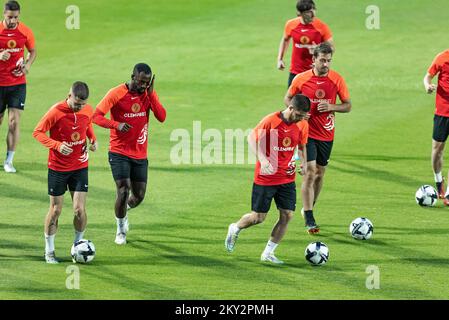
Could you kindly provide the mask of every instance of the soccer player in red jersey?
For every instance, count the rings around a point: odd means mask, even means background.
[[[263,222],[270,208],[273,197],[279,211],[279,219],[272,231],[271,236],[261,256],[261,261],[267,261],[277,264],[284,263],[274,255],[274,251],[284,236],[289,222],[292,218],[296,207],[296,186],[295,182],[296,172],[296,163],[293,156],[296,146],[301,154],[302,164],[301,175],[307,173],[306,152],[305,147],[308,137],[308,124],[305,118],[310,109],[310,99],[303,95],[296,95],[291,100],[285,111],[272,113],[264,118],[251,133],[248,138],[248,142],[251,149],[257,156],[258,160],[256,164],[252,195],[252,205],[251,212],[242,216],[238,222],[230,224],[225,242],[225,246],[229,253],[233,251],[239,234],[241,230]]]
[[[16,1],[8,1],[4,7],[4,19],[0,26],[0,125],[7,107],[8,109],[8,130],[6,142],[7,144],[7,153],[6,158],[3,164],[5,172],[11,173],[15,173],[16,170],[13,165],[13,160],[20,133],[19,128],[20,117],[25,105],[26,91],[26,79],[25,75],[29,72],[30,68],[36,57],[35,40],[31,29],[21,22],[19,22],[20,6]],[[25,47],[29,53],[25,60],[24,58]]]
[[[48,193],[50,197],[50,207],[45,222],[45,259],[47,263],[59,263],[55,256],[55,246],[54,241],[58,225],[58,220],[62,210],[65,190],[69,190],[73,201],[75,236],[74,243],[83,238],[87,222],[86,208],[85,207],[88,189],[88,163],[87,138],[90,142],[89,150],[94,151],[98,148],[92,125],[93,109],[87,102],[89,91],[87,84],[80,82],[76,82],[72,85],[67,99],[57,103],[46,113],[34,129],[33,136],[46,147],[50,149],[48,160]],[[45,133],[49,131],[50,137]]]
[[[144,199],[147,183],[148,159],[147,161],[148,129],[150,111],[152,111],[158,121],[164,122],[166,118],[166,111],[159,101],[158,95],[153,89],[155,77],[147,64],[140,63],[135,66],[129,83],[122,84],[110,90],[97,106],[94,115],[93,122],[102,127],[110,129],[109,161],[114,179],[116,184],[117,194],[115,205],[115,214],[117,222],[117,229],[115,243],[121,245],[126,243],[126,237],[129,227],[127,211],[138,206]],[[111,115],[110,120],[104,117],[109,111]]]
[[[445,146],[445,143],[449,134],[449,49],[437,55],[428,70],[423,81],[426,92],[430,94],[436,91],[436,106],[434,118],[432,149],[431,157],[437,190],[440,198],[444,199],[444,204],[449,206],[449,186],[445,192],[444,187],[444,179],[441,172],[443,165],[443,154]],[[432,84],[432,80],[438,73],[438,85]]]
[[[307,145],[307,156],[308,170],[304,177],[302,185],[303,208],[302,212],[305,219],[305,223],[309,234],[311,234],[319,232],[319,228],[316,224],[313,214],[313,207],[317,200],[323,185],[323,181],[325,170],[329,160],[333,144],[335,127],[335,112],[344,113],[350,112],[351,108],[349,93],[344,80],[337,72],[330,70],[330,66],[333,52],[333,48],[328,43],[322,43],[315,49],[313,58],[314,68],[310,70],[297,75],[294,79],[285,97],[285,104],[289,105],[293,96],[300,93],[310,98],[312,103],[311,106],[309,122],[309,139]],[[342,104],[336,104],[337,94]]]
[[[298,18],[288,20],[285,26],[284,33],[279,46],[277,68],[284,71],[285,65],[283,58],[291,39],[293,39],[293,47],[288,84],[289,87],[293,79],[296,75],[312,68],[312,57],[314,48],[321,43],[326,42],[333,45],[332,32],[326,24],[316,17],[316,7],[313,0],[299,0],[296,5]]]

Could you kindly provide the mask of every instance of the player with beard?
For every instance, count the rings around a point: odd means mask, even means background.
[[[117,229],[115,243],[121,245],[126,244],[126,237],[129,227],[127,211],[138,206],[143,200],[146,192],[148,164],[147,156],[149,115],[151,110],[159,122],[164,122],[166,118],[166,111],[159,101],[158,94],[153,90],[155,77],[150,67],[144,63],[138,63],[134,68],[130,82],[120,85],[110,90],[97,106],[95,112],[93,122],[102,127],[110,129],[109,161],[116,186],[115,214],[117,223]],[[110,111],[110,120],[104,116]]]

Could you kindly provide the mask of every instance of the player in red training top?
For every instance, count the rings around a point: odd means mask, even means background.
[[[16,1],[8,1],[4,7],[4,19],[0,26],[0,125],[7,107],[8,109],[8,116],[7,151],[6,158],[3,164],[5,172],[11,173],[15,173],[16,170],[13,165],[13,160],[19,137],[19,125],[21,114],[24,109],[26,94],[26,79],[25,75],[29,72],[30,68],[36,57],[36,52],[34,36],[31,30],[21,22],[19,22],[20,6]],[[27,59],[24,60],[25,47],[28,51]]]
[[[443,159],[443,154],[446,140],[449,134],[449,49],[437,55],[428,70],[424,78],[424,84],[426,92],[430,94],[436,91],[436,106],[434,118],[432,149],[431,157],[437,190],[440,198],[444,199],[444,204],[449,206],[449,186],[445,192],[444,187],[444,180],[442,175]],[[438,73],[438,85],[432,84],[432,80]]]
[[[313,214],[313,207],[317,200],[323,185],[323,181],[325,170],[329,160],[333,144],[335,127],[335,112],[345,113],[350,112],[351,108],[349,93],[344,80],[337,72],[330,70],[330,65],[332,58],[333,49],[328,43],[322,43],[315,49],[313,57],[314,68],[310,70],[297,75],[294,79],[285,97],[285,104],[288,105],[292,97],[299,93],[306,95],[312,101],[309,122],[309,139],[307,145],[307,156],[308,170],[303,180],[302,186],[303,208],[302,212],[305,219],[305,223],[308,233],[311,234],[319,232],[319,228],[316,224]],[[338,95],[342,104],[336,104],[337,95]]]
[[[50,149],[48,160],[48,193],[50,197],[50,208],[45,221],[45,258],[48,263],[56,263],[54,239],[57,231],[59,217],[62,210],[65,190],[69,190],[73,201],[75,236],[74,243],[83,238],[87,222],[87,216],[85,207],[88,189],[88,164],[87,137],[91,143],[89,150],[94,151],[98,148],[92,125],[93,109],[87,102],[89,91],[87,84],[80,82],[76,82],[72,85],[67,99],[57,103],[44,115],[34,130],[33,136],[46,147]],[[50,136],[45,135],[49,130]]]
[[[293,155],[297,146],[302,158],[302,169],[299,174],[305,174],[307,170],[305,143],[306,145],[308,137],[308,124],[305,118],[310,109],[310,99],[303,95],[295,95],[285,111],[272,113],[264,118],[251,133],[248,138],[249,147],[256,154],[258,159],[255,169],[255,174],[252,192],[252,204],[251,213],[245,214],[238,222],[230,224],[225,242],[226,249],[231,253],[234,249],[236,241],[241,230],[263,222],[266,217],[271,205],[273,197],[280,214],[279,219],[272,231],[271,236],[261,256],[261,261],[267,261],[277,264],[284,263],[275,257],[274,251],[284,236],[289,222],[292,218],[296,207],[296,186],[295,182],[296,172],[296,163]]]
[[[327,42],[333,46],[332,32],[326,24],[316,17],[316,7],[313,0],[299,0],[296,5],[298,18],[288,20],[285,26],[284,33],[279,46],[277,68],[284,71],[285,65],[283,59],[291,39],[293,39],[293,49],[291,59],[290,72],[288,82],[288,87],[296,75],[312,68],[312,59],[313,51],[317,45],[323,42]]]
[[[148,134],[148,127],[150,112],[151,110],[158,121],[164,122],[166,118],[166,111],[159,101],[157,94],[153,89],[155,77],[147,64],[140,63],[135,66],[129,83],[122,84],[110,90],[97,106],[95,112],[93,122],[102,127],[110,129],[109,161],[114,179],[116,184],[117,194],[115,205],[115,214],[117,222],[116,244],[126,244],[126,237],[129,227],[127,214],[128,210],[137,206],[143,201],[146,192],[148,164],[147,156]],[[111,115],[109,121],[105,116],[109,111]]]

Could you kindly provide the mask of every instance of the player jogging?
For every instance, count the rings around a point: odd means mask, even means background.
[[[44,115],[34,130],[33,136],[46,147],[50,149],[48,160],[48,193],[50,197],[50,207],[45,222],[45,261],[52,264],[58,263],[55,254],[55,245],[54,241],[58,226],[58,220],[62,210],[65,190],[69,189],[73,202],[75,235],[74,243],[83,238],[87,222],[86,208],[85,207],[88,189],[88,163],[87,138],[90,142],[90,150],[94,151],[98,148],[92,125],[93,109],[87,102],[89,91],[87,84],[80,82],[76,82],[72,85],[67,99],[57,103]],[[49,130],[50,136],[45,135]]]
[[[319,228],[315,221],[313,214],[313,207],[317,200],[323,185],[323,180],[326,167],[330,158],[334,138],[335,126],[335,112],[344,113],[350,112],[351,108],[351,104],[349,94],[344,80],[337,72],[330,70],[333,51],[332,47],[326,43],[322,43],[315,49],[313,57],[314,68],[298,75],[294,79],[285,97],[285,104],[289,105],[292,97],[299,93],[303,94],[311,99],[311,106],[309,124],[309,139],[307,145],[307,156],[308,170],[304,177],[302,184],[303,210],[301,211],[305,219],[305,224],[309,234],[313,234],[319,232]],[[336,104],[337,95],[338,95],[342,104]]]
[[[291,59],[290,72],[288,83],[288,87],[296,75],[312,68],[312,57],[315,47],[321,43],[326,42],[333,45],[332,32],[326,24],[316,17],[316,7],[313,0],[299,0],[296,5],[298,17],[287,21],[284,29],[284,33],[281,39],[278,54],[277,68],[284,71],[285,65],[283,59],[291,39],[293,39],[293,47]]]
[[[155,76],[147,64],[140,63],[135,66],[129,83],[122,84],[110,90],[97,106],[95,112],[93,122],[102,127],[110,129],[109,161],[116,185],[117,195],[115,205],[115,214],[117,222],[117,229],[115,243],[121,245],[126,243],[126,237],[129,227],[127,210],[137,207],[143,200],[146,193],[148,164],[147,156],[149,115],[151,110],[158,121],[164,122],[166,118],[166,111],[159,101],[158,95],[153,89]],[[104,117],[110,111],[110,120]]]
[[[271,236],[261,256],[261,261],[266,261],[278,264],[284,263],[274,255],[274,251],[284,236],[289,222],[292,218],[296,207],[296,186],[295,182],[296,170],[296,163],[293,157],[295,148],[298,147],[302,162],[301,175],[307,173],[306,153],[305,146],[308,136],[308,124],[305,118],[310,109],[310,99],[303,95],[294,95],[285,111],[273,113],[265,117],[249,135],[248,142],[251,149],[258,157],[255,169],[255,175],[252,192],[252,205],[251,212],[242,216],[238,222],[230,224],[225,242],[225,246],[229,253],[233,251],[239,234],[241,230],[263,222],[270,208],[273,197],[279,211],[279,219],[272,231]]]
[[[433,131],[432,150],[431,156],[432,164],[437,190],[440,198],[444,199],[443,203],[449,207],[449,186],[445,192],[444,187],[444,179],[442,175],[443,159],[443,154],[445,146],[445,143],[449,134],[449,49],[437,55],[428,70],[424,78],[424,85],[426,92],[430,94],[436,91],[436,106],[435,110]],[[438,85],[432,84],[432,80],[438,73]]]
[[[5,172],[10,173],[17,172],[13,165],[13,160],[16,148],[19,138],[19,126],[21,114],[24,109],[26,94],[26,79],[25,75],[29,72],[30,68],[36,57],[35,40],[31,29],[21,22],[19,22],[20,10],[20,4],[16,1],[8,1],[4,7],[4,19],[0,26],[0,125],[3,119],[6,108],[8,108],[8,131],[6,140],[7,148],[6,158],[3,164]],[[24,57],[25,48],[29,51],[26,60]]]

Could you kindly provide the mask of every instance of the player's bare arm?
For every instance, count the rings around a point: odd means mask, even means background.
[[[28,74],[32,64],[33,64],[37,55],[35,47],[34,49],[29,50],[27,57],[26,61],[25,59],[25,64],[23,65],[22,70],[24,74]]]
[[[307,172],[308,169],[307,164],[307,153],[305,145],[298,145],[298,154],[301,160],[300,161],[300,168],[298,171],[298,173],[302,176],[304,176]]]
[[[430,94],[437,90],[437,85],[432,83],[432,80],[434,77],[428,73],[427,72],[423,80],[424,86],[427,93]]]
[[[284,98],[284,103],[287,108],[291,103],[291,101],[293,97],[289,92],[287,92]]]
[[[253,132],[251,132],[248,137],[248,144],[250,149],[257,157],[261,165],[261,173],[267,175],[272,174],[274,173],[274,169],[273,167],[263,152],[263,148],[259,147],[260,143],[260,138],[258,142],[254,137],[254,136]]]
[[[331,104],[326,102],[322,102],[317,106],[317,110],[320,112],[334,112],[347,113],[351,111],[352,106],[350,100],[346,100],[339,104]]]
[[[281,40],[278,53],[277,64],[277,68],[280,70],[284,70],[285,68],[285,64],[283,60],[284,55],[289,45],[291,37],[287,36],[283,36],[281,39]]]

